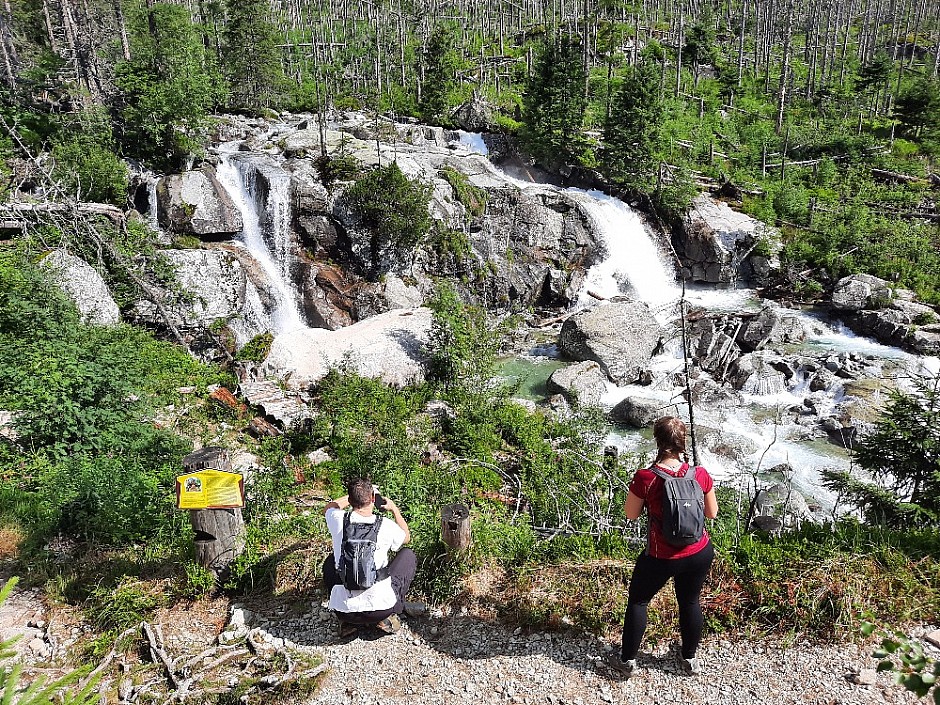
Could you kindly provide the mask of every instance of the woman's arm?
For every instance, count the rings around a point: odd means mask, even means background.
[[[718,513],[718,505],[715,490],[711,489],[704,497],[704,513],[707,518],[713,519],[717,517]]]
[[[644,504],[644,500],[631,492],[628,493],[624,508],[627,519],[632,520],[638,519],[642,512]]]

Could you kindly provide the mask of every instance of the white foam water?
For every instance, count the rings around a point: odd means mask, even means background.
[[[273,226],[274,254],[269,248],[265,238],[257,201],[252,185],[253,171],[239,169],[232,158],[234,148],[224,149],[227,145],[220,147],[220,162],[217,168],[217,177],[241,213],[244,227],[238,237],[241,242],[260,265],[266,276],[275,302],[274,310],[269,312],[274,334],[282,334],[306,327],[300,313],[296,293],[289,277],[289,253],[287,239],[289,235],[289,200],[280,188],[272,188],[265,203],[261,205],[265,211],[265,217]]]

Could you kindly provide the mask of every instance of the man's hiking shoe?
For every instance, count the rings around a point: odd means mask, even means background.
[[[377,629],[387,634],[393,634],[397,632],[401,629],[401,621],[397,614],[393,614],[376,624]]]
[[[690,676],[695,675],[700,675],[703,671],[702,661],[698,658],[694,657],[690,659],[681,658],[680,667],[683,673]]]
[[[624,661],[621,657],[619,651],[614,651],[609,653],[606,659],[606,664],[611,671],[625,678],[631,677],[636,667],[636,660],[632,659]]]
[[[358,625],[343,621],[340,621],[338,625],[338,633],[341,638],[347,638],[355,635],[358,631]]]

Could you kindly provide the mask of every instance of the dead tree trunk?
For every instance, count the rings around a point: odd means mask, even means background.
[[[468,506],[461,504],[452,504],[443,508],[441,513],[442,519],[442,539],[450,552],[461,552],[469,548],[471,540],[471,529]]]

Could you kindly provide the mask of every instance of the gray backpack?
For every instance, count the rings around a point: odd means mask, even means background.
[[[376,516],[374,523],[351,523],[348,511],[344,517],[343,536],[338,572],[344,586],[350,590],[366,590],[387,577],[387,570],[375,568],[375,554],[382,517]]]
[[[704,506],[704,493],[701,486],[695,478],[696,470],[687,466],[685,472],[680,476],[673,476],[654,465],[649,469],[665,483],[662,502],[662,524],[661,528],[664,540],[672,546],[683,547],[694,544],[701,540],[704,534],[705,523]]]

